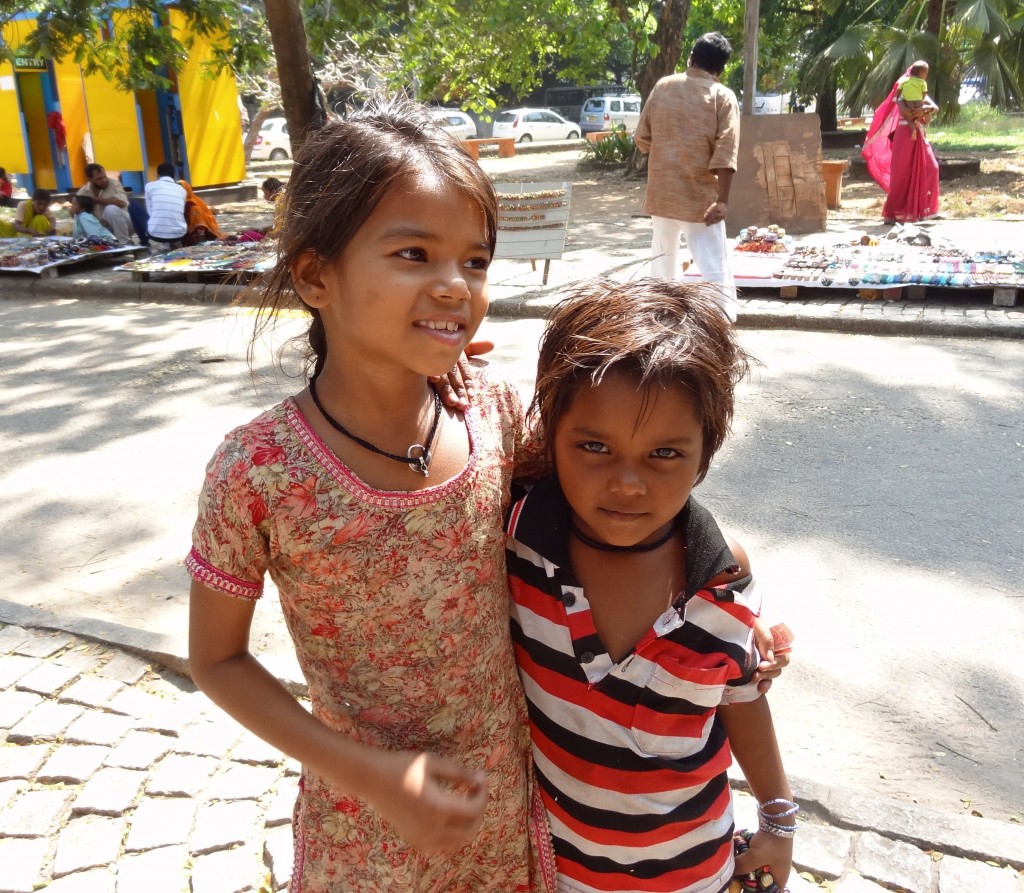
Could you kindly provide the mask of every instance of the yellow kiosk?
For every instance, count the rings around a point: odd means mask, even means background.
[[[141,196],[146,180],[155,179],[157,164],[171,160],[195,188],[237,183],[246,177],[238,96],[235,80],[230,71],[211,77],[202,66],[213,54],[216,37],[193,34],[189,58],[177,69],[163,72],[173,85],[167,90],[140,90],[125,92],[101,74],[86,75],[72,59],[51,60],[30,57],[19,50],[37,25],[32,13],[22,13],[4,26],[2,38],[13,51],[13,62],[0,63],[0,166],[17,176],[20,186],[30,192],[35,186],[60,191],[74,190],[85,182],[84,166],[93,160],[119,175],[124,186]],[[162,14],[181,39],[189,30],[187,16],[171,7]],[[116,34],[117,20],[108,23]]]

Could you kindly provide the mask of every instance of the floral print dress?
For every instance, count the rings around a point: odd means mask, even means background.
[[[267,571],[279,589],[282,608],[310,692],[313,714],[328,726],[364,744],[394,750],[428,750],[487,771],[488,799],[483,826],[474,841],[459,852],[429,856],[405,844],[370,806],[335,789],[306,769],[295,813],[295,864],[291,893],[439,891],[543,891],[550,872],[549,840],[534,817],[544,815],[532,791],[529,734],[509,636],[503,526],[513,464],[524,445],[523,410],[511,385],[482,381],[466,418],[472,453],[464,469],[450,481],[416,492],[378,491],[365,485],[327,449],[291,398],[228,435],[208,466],[187,566],[197,581],[228,596],[257,600]]]

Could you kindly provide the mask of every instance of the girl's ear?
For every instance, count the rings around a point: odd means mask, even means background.
[[[327,290],[323,281],[321,261],[314,250],[308,249],[300,254],[291,264],[291,275],[294,288],[301,300],[310,307],[318,308],[323,306],[327,301]]]

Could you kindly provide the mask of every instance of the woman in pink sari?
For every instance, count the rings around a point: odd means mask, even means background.
[[[876,109],[862,152],[870,175],[888,194],[883,210],[883,218],[886,223],[915,222],[938,215],[939,187],[938,163],[925,134],[924,124],[935,108],[929,97],[925,100],[928,105],[925,109],[910,109],[900,95],[900,87],[919,63],[914,63],[894,85],[888,96]]]

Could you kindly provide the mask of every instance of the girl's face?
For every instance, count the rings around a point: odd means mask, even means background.
[[[556,425],[553,448],[558,479],[576,524],[584,534],[611,545],[630,546],[656,540],[686,504],[699,472],[703,446],[703,430],[694,400],[683,387],[676,385],[663,389],[655,386],[639,390],[635,376],[611,371],[597,387],[581,387]]]
[[[476,331],[487,309],[487,269],[491,260],[483,211],[469,195],[431,173],[420,173],[395,183],[357,232],[338,259],[318,267],[307,253],[296,263],[292,273],[301,298],[320,309],[330,350],[337,343],[339,354],[374,369],[396,368],[422,375],[439,375],[453,366]]]

